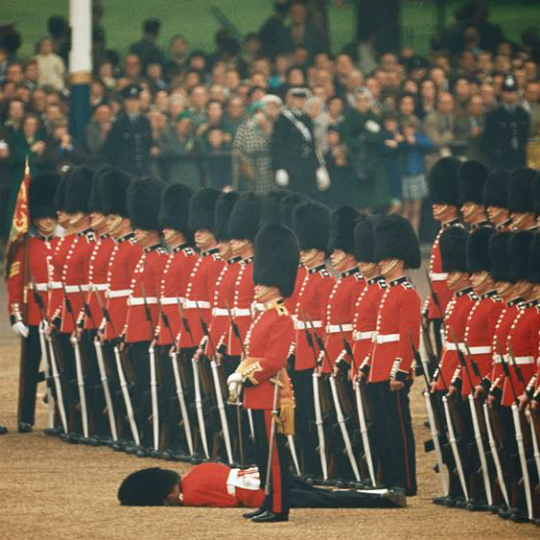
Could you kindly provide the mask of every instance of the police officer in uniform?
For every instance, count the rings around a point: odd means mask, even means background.
[[[151,149],[154,144],[149,120],[141,114],[141,108],[139,98],[141,89],[138,85],[130,84],[121,92],[124,100],[124,109],[117,118],[108,134],[104,150],[109,163],[136,177],[141,177],[147,175],[150,169]]]
[[[488,112],[486,116],[484,140],[485,149],[491,168],[507,167],[513,169],[526,166],[526,146],[529,134],[529,127],[530,119],[528,114],[521,106],[517,105],[518,91],[518,85],[514,76],[509,74],[505,77],[502,87],[502,103],[500,107]]]

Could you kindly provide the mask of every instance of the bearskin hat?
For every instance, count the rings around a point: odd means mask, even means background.
[[[289,297],[293,293],[300,259],[298,242],[293,232],[288,228],[278,224],[269,224],[262,228],[257,235],[254,245],[254,259],[253,278],[256,285],[274,286],[278,288],[284,297]]]
[[[66,203],[65,198],[67,182],[67,179],[71,171],[68,171],[61,176],[54,196],[54,202],[53,200],[54,206],[56,211],[66,211]]]
[[[101,198],[100,194],[99,185],[100,179],[107,171],[112,170],[112,167],[104,167],[95,173],[92,179],[92,187],[89,201],[88,206],[88,213],[96,212],[103,214],[103,207]]]
[[[260,228],[271,223],[281,223],[281,213],[280,204],[281,200],[291,194],[290,190],[282,189],[281,188],[272,190],[264,195],[261,205],[261,215]]]
[[[495,281],[508,282],[512,282],[511,267],[513,264],[508,255],[508,246],[510,238],[515,233],[505,232],[499,232],[492,235],[489,240],[488,246],[490,265],[491,269],[490,272],[492,277]]]
[[[232,239],[254,241],[259,228],[261,213],[261,197],[253,193],[245,193],[240,195],[234,206],[230,215],[228,227],[228,236]]]
[[[401,216],[395,215],[390,215],[378,218],[375,225],[374,232],[374,242],[375,246],[374,255],[374,259],[378,262],[385,259],[398,259],[403,260],[405,264],[405,268],[412,269],[416,269],[420,267],[421,261],[421,257],[419,244],[417,236],[409,221]]]
[[[189,219],[188,223],[191,231],[204,230],[212,231],[214,227],[214,215],[216,203],[221,193],[218,189],[208,187],[198,190],[191,198],[189,208]]]
[[[126,173],[116,168],[112,168],[104,172],[99,179],[98,188],[104,215],[117,215],[123,218],[128,218],[127,195],[128,189],[132,181],[130,176]]]
[[[232,191],[230,192],[222,193],[218,199],[215,206],[213,234],[217,240],[222,241],[230,240],[228,233],[229,223],[229,219],[235,205],[240,195],[238,192]]]
[[[118,500],[122,506],[162,506],[164,500],[171,491],[180,481],[180,476],[175,471],[164,469],[157,467],[153,467],[136,471],[132,473],[124,479],[119,488],[118,493]]]
[[[160,211],[161,195],[166,185],[162,180],[147,178],[133,180],[129,187],[127,194],[127,202],[129,217],[133,228],[148,231],[160,231],[160,226],[158,218]]]
[[[167,186],[162,192],[158,222],[161,230],[166,229],[171,229],[180,232],[186,237],[190,236],[190,231],[188,225],[188,217],[190,200],[193,194],[193,190],[187,186],[181,183],[174,183]]]
[[[468,231],[461,227],[449,227],[441,233],[439,244],[442,262],[442,266],[443,272],[451,273],[452,272],[467,272],[466,255],[467,240],[469,235]]]
[[[529,279],[529,275],[530,271],[529,266],[529,259],[530,247],[535,233],[531,231],[521,231],[513,233],[508,243],[508,258],[512,261],[510,273],[511,273],[511,281],[515,282]]]
[[[359,262],[370,263],[376,262],[374,255],[374,230],[377,219],[375,216],[367,216],[357,222],[354,230],[355,238],[355,252],[356,258]]]
[[[88,208],[92,187],[92,181],[94,174],[93,170],[85,166],[81,166],[73,169],[67,179],[65,198],[66,211],[70,214],[75,214],[81,212],[85,214],[88,213]]]
[[[437,204],[443,204],[459,206],[458,177],[458,172],[460,165],[459,160],[453,157],[445,157],[438,160],[429,171],[428,178],[429,193],[432,203]]]
[[[330,231],[328,247],[328,253],[332,253],[336,249],[341,250],[349,254],[355,254],[355,246],[354,229],[356,222],[359,218],[360,214],[357,210],[350,206],[341,206],[333,211],[331,217]]]
[[[508,208],[508,189],[510,170],[501,168],[491,170],[484,186],[483,203],[486,208],[490,206],[500,208]]]
[[[496,233],[495,230],[489,227],[480,227],[470,233],[467,243],[467,271],[472,274],[473,273],[486,271],[490,273],[491,267],[488,246],[490,237]]]
[[[312,249],[321,250],[326,252],[328,246],[330,226],[330,211],[328,207],[320,203],[314,202],[306,202],[296,206],[292,213],[292,228],[298,239],[301,250],[308,250]]]
[[[489,171],[482,163],[476,160],[470,160],[460,165],[458,172],[458,183],[460,203],[472,202],[479,205],[483,205],[483,198],[484,188]]]
[[[535,234],[531,242],[529,256],[529,281],[536,284],[540,284],[540,234]]]
[[[60,176],[52,172],[38,174],[31,179],[29,187],[29,212],[31,220],[47,217],[56,217],[55,199],[55,195],[60,182]]]
[[[279,204],[280,206],[281,224],[288,227],[292,230],[292,213],[295,207],[300,204],[308,201],[310,199],[308,197],[300,193],[293,193],[283,198],[282,198]]]
[[[525,213],[534,212],[533,180],[537,174],[533,169],[524,168],[511,171],[508,186],[508,209],[513,213]]]

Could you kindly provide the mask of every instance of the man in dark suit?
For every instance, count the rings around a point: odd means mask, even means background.
[[[136,85],[128,85],[121,94],[124,99],[124,111],[120,113],[110,130],[105,143],[104,152],[109,164],[119,168],[137,177],[141,177],[149,173],[151,154],[153,143],[151,128],[149,121],[146,117],[142,116],[139,98],[141,88]]]
[[[484,146],[491,168],[502,168],[514,169],[526,166],[526,146],[529,134],[529,125],[530,119],[528,113],[521,107],[516,104],[518,93],[517,81],[513,75],[506,75],[502,87],[502,103],[500,107],[489,112],[486,116]]]
[[[274,125],[271,143],[271,152],[276,183],[281,187],[287,187],[295,192],[300,192],[318,199],[317,190],[323,191],[330,186],[329,177],[320,157],[316,153],[311,119],[304,111],[306,100],[309,94],[309,90],[302,88],[292,88],[287,95],[287,107],[281,112]]]

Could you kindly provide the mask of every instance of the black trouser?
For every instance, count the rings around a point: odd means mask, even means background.
[[[403,390],[392,392],[388,381],[374,383],[370,383],[366,386],[369,400],[372,405],[372,412],[374,425],[373,438],[375,452],[382,469],[382,484],[391,487],[400,487],[406,490],[407,495],[415,495],[417,490],[416,475],[415,447],[411,419],[409,397],[411,382],[406,382]]]
[[[278,514],[288,514],[290,506],[290,489],[291,479],[289,471],[289,457],[286,447],[286,436],[277,433],[276,428],[272,454],[270,482],[270,490],[263,502],[262,509]],[[265,490],[269,452],[272,417],[270,410],[258,410],[252,409],[255,434],[256,450],[256,461],[261,477],[261,488]]]
[[[313,369],[298,371],[292,370],[290,373],[293,384],[297,406],[295,409],[295,422],[296,434],[295,438],[299,446],[302,472],[306,475],[320,477],[322,473],[320,458],[317,448],[319,444],[315,419],[315,411],[313,381]]]
[[[39,371],[41,356],[41,351],[38,326],[29,326],[29,332],[28,337],[23,339],[21,343],[21,348],[22,362],[20,375],[19,392],[18,423],[27,423],[33,425],[35,421],[35,410],[37,386],[39,379]]]

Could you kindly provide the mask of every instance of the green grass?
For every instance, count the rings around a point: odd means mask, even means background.
[[[165,47],[170,36],[176,33],[183,33],[188,39],[192,48],[213,49],[213,34],[219,27],[219,23],[209,11],[210,6],[217,5],[242,33],[257,30],[272,12],[272,0],[140,0],[103,0],[104,14],[102,22],[106,32],[109,47],[117,49],[124,54],[128,46],[140,36],[141,22],[148,17],[156,17],[162,20],[163,24],[160,42]],[[31,3],[20,0],[2,0],[1,19],[14,21],[23,36],[24,42],[20,52],[21,57],[28,57],[34,54],[34,44],[46,31],[46,19],[53,14],[68,16],[69,0],[37,0]],[[424,53],[428,50],[430,36],[434,30],[436,15],[434,0],[404,0],[402,19],[404,27],[404,44],[411,45]],[[503,25],[508,36],[518,41],[523,29],[539,20],[540,10],[535,0],[490,0],[489,4],[493,21]],[[334,51],[338,51],[355,37],[355,17],[352,9],[338,9],[330,5],[331,44]],[[448,2],[447,15],[448,20],[460,0]]]

